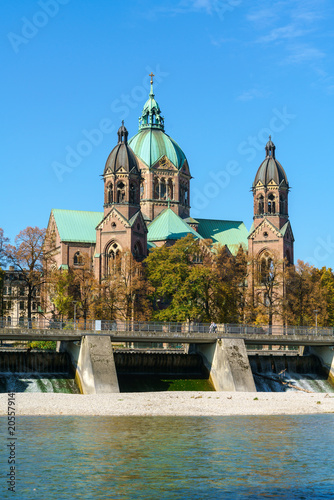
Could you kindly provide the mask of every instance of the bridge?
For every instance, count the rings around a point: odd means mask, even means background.
[[[0,340],[25,341],[80,341],[84,337],[109,337],[112,342],[139,342],[193,344],[212,344],[222,339],[230,339],[243,340],[246,345],[329,346],[334,346],[334,332],[333,328],[283,326],[262,326],[221,324],[213,331],[208,324],[198,323],[153,322],[129,322],[90,320],[85,323],[72,321],[60,322],[41,320],[29,323],[25,320],[13,328],[0,318]]]
[[[334,333],[332,328],[261,326],[221,324],[214,331],[208,324],[192,323],[122,322],[95,321],[77,322],[69,321],[61,322],[39,320],[33,322],[21,321],[15,327],[0,319],[0,340],[25,341],[58,341],[57,350],[69,352],[77,383],[83,394],[119,392],[118,381],[113,350],[113,343],[144,343],[189,344],[189,353],[196,353],[200,355],[213,385],[218,391],[256,391],[255,385],[249,362],[246,345],[267,345],[304,346],[319,358],[334,381]]]

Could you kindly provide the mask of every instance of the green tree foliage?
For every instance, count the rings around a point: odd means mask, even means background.
[[[50,288],[50,295],[51,301],[55,307],[57,311],[57,316],[59,315],[61,319],[70,317],[73,309],[74,291],[74,277],[72,272],[65,270],[62,271],[58,270],[53,272],[51,276],[49,290]]]
[[[51,350],[55,351],[57,342],[55,341],[32,341],[28,343],[28,348],[38,350]]]
[[[145,261],[148,279],[154,288],[152,299],[155,306],[154,318],[163,321],[191,321],[206,322],[212,320],[219,322],[239,322],[243,315],[246,291],[246,284],[245,280],[247,264],[246,259],[241,250],[235,259],[225,247],[219,248],[216,253],[212,253],[208,242],[195,240],[192,235],[188,235],[171,246],[165,246],[153,250]]]

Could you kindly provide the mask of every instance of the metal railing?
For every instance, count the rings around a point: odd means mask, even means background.
[[[150,334],[156,333],[161,337],[203,337],[213,339],[221,337],[225,335],[236,335],[244,337],[250,335],[265,336],[269,335],[274,336],[334,336],[334,332],[333,328],[314,327],[280,326],[269,326],[267,325],[259,326],[240,324],[218,324],[214,331],[209,323],[198,323],[192,322],[188,323],[168,322],[136,322],[128,321],[84,320],[80,318],[76,321],[70,320],[59,321],[42,318],[32,319],[23,318],[9,321],[8,318],[0,318],[0,328],[10,329],[14,331],[20,329],[47,330],[61,330],[65,333],[67,331],[81,331],[94,332],[98,333],[109,332],[113,335],[119,334],[140,337]]]

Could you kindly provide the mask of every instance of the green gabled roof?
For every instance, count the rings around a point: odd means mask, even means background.
[[[52,209],[52,213],[54,217],[60,237],[61,241],[66,242],[96,243],[96,227],[103,218],[104,214],[100,212],[78,211],[74,210]]]
[[[247,238],[249,234],[246,227],[242,221],[230,221],[222,220],[202,219],[198,218],[198,233],[205,239],[212,239],[213,244],[217,244],[226,245],[232,254],[236,255],[241,245],[246,251],[248,247],[248,242]]]
[[[201,239],[201,236],[186,223],[176,214],[174,213],[172,209],[168,208],[163,211],[149,224],[148,229],[148,235],[147,237],[148,241],[153,241],[176,240],[180,239],[184,237],[189,234],[193,234],[196,238]]]

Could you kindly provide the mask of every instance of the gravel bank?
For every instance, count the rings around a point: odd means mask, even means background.
[[[318,393],[303,393],[289,392],[285,393],[197,392],[153,392],[151,393],[127,393],[92,395],[81,395],[46,393],[19,393],[15,394],[16,408],[16,415],[75,415],[90,416],[94,415],[127,416],[208,416],[231,415],[262,415],[334,413],[334,394]],[[7,415],[7,394],[0,394],[0,415]]]

